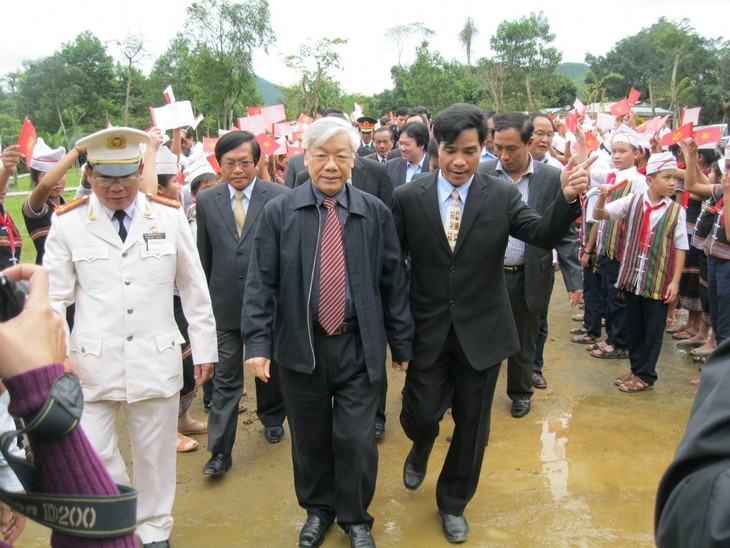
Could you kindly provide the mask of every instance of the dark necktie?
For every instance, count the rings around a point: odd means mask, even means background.
[[[344,321],[345,305],[345,265],[341,226],[335,210],[337,202],[334,198],[327,197],[324,201],[324,205],[327,210],[321,245],[320,266],[319,323],[328,334],[332,334]]]
[[[126,217],[126,214],[124,210],[116,210],[112,216],[118,221],[119,225],[118,234],[123,243],[126,239],[127,235],[127,231],[124,224],[124,221]]]

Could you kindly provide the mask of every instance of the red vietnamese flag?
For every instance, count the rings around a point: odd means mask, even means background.
[[[567,129],[573,133],[575,133],[577,128],[577,114],[575,110],[571,110],[565,117],[565,122]]]
[[[588,153],[595,151],[599,147],[599,143],[597,139],[593,132],[589,132],[585,134],[586,149]]]
[[[211,153],[215,151],[215,147],[218,140],[218,138],[203,137],[203,147],[205,152],[207,153]]]
[[[293,131],[291,136],[293,141],[297,141],[301,143],[303,136],[303,131]]]
[[[167,104],[169,104],[175,102],[175,99],[171,85],[168,85],[163,92],[163,94],[166,100]]]
[[[629,95],[627,101],[630,107],[631,106],[635,106],[638,101],[641,95],[641,92],[632,87]]]
[[[676,144],[680,141],[692,137],[693,131],[693,124],[689,123],[677,129],[667,133],[664,136],[661,140],[661,146],[670,146]]]
[[[303,154],[304,152],[304,148],[300,146],[294,146],[290,144],[287,141],[286,149],[287,147],[287,153],[288,157],[290,157],[297,154]]]
[[[629,103],[627,99],[625,99],[613,104],[610,108],[611,114],[616,117],[620,117],[629,113],[630,107]]]
[[[275,138],[265,133],[260,133],[256,138],[263,152],[268,156],[278,149],[278,144],[275,139]]]
[[[720,127],[711,127],[707,128],[704,128],[694,133],[694,138],[698,146],[707,144],[718,143],[721,139],[722,135],[721,134],[722,132]]]
[[[216,158],[215,154],[211,154],[206,157],[206,158],[209,163],[216,173],[216,174],[220,174],[221,170],[220,166]]]
[[[29,166],[29,163],[32,156],[32,152],[35,145],[37,136],[35,128],[27,117],[24,120],[17,144],[20,146],[21,151],[25,157],[26,166]]]
[[[314,121],[313,118],[301,112],[297,120],[297,123],[311,124]]]
[[[247,111],[247,115],[250,116],[260,115],[262,107],[261,106],[258,106],[254,107],[248,107]]]

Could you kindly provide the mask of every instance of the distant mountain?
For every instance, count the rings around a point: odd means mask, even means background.
[[[255,77],[258,90],[264,99],[264,105],[268,106],[283,103],[283,96],[280,87],[258,76]]]
[[[585,84],[585,76],[589,69],[588,65],[581,63],[562,63],[557,67],[556,72],[566,74],[576,86],[578,89],[582,89]]]

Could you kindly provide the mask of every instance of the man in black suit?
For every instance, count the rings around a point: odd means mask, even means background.
[[[394,143],[392,130],[388,125],[375,130],[373,139],[374,141],[376,152],[365,157],[374,160],[384,164],[387,160],[389,154],[393,148]]]
[[[501,361],[519,350],[519,340],[511,314],[502,262],[509,235],[549,249],[558,243],[581,210],[576,196],[586,188],[589,179],[584,168],[572,168],[562,192],[542,217],[523,202],[517,188],[505,182],[477,171],[487,128],[482,112],[472,104],[455,104],[446,109],[433,121],[433,134],[439,149],[439,171],[395,189],[392,209],[403,252],[411,261],[410,301],[416,327],[414,358],[407,369],[401,423],[413,445],[404,465],[403,482],[408,489],[417,489],[425,477],[428,459],[444,413],[451,404],[455,430],[437,485],[437,503],[445,536],[451,542],[463,542],[469,534],[463,512],[476,491],[490,426],[490,410]]]
[[[520,350],[508,358],[507,383],[507,393],[512,401],[511,413],[516,419],[527,415],[531,408],[531,398],[533,391],[533,369],[541,310],[549,301],[552,293],[553,265],[552,250],[531,245],[510,236],[504,261],[506,280],[513,315],[520,341]],[[528,148],[533,132],[533,123],[527,115],[518,111],[494,117],[494,149],[499,159],[480,163],[479,171],[499,178],[515,186],[520,192],[523,200],[532,208],[542,215],[561,192],[561,170],[533,160]],[[572,227],[567,231],[559,244],[555,246],[571,305],[576,306],[582,294],[582,278],[578,255],[578,236]]]
[[[208,282],[217,328],[219,360],[215,367],[212,402],[208,425],[208,449],[213,454],[202,470],[205,475],[220,476],[232,466],[231,452],[236,438],[238,407],[243,387],[243,340],[241,332],[243,294],[253,242],[253,238],[261,209],[268,200],[289,190],[283,186],[259,180],[254,173],[262,152],[253,134],[244,131],[227,133],[216,143],[215,154],[221,168],[221,183],[198,194],[196,206],[197,228],[197,245],[202,265]],[[271,444],[280,441],[284,434],[283,423],[285,411],[276,368],[272,368],[275,373],[273,382],[264,383],[256,379],[257,415],[263,424],[266,438]]]
[[[415,173],[429,172],[429,161],[426,149],[430,138],[428,127],[422,122],[408,122],[402,129],[400,134],[399,149],[402,157],[389,159],[386,165],[391,181],[396,188],[410,181]]]
[[[380,200],[347,184],[358,144],[357,134],[348,121],[328,116],[313,123],[304,133],[305,157],[311,180],[265,205],[257,232],[244,297],[245,315],[243,329],[246,341],[246,364],[261,380],[269,380],[271,358],[277,362],[290,425],[295,488],[298,502],[309,514],[299,536],[299,546],[318,547],[334,520],[349,533],[351,545],[363,548],[376,546],[370,532],[373,519],[367,510],[374,495],[378,456],[375,434],[375,420],[380,384],[385,375],[386,343],[390,344],[394,367],[404,369],[412,356],[413,322],[408,305],[405,269],[390,210]]]

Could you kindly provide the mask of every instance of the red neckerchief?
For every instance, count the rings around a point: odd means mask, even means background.
[[[646,176],[646,172],[648,164],[644,164],[643,166],[637,168],[637,172],[642,175]]]
[[[0,205],[0,226],[5,227],[7,232],[11,257],[15,258],[16,244],[15,246],[16,238],[20,241],[21,237],[17,229],[15,226],[9,213],[6,208]]]
[[[648,248],[649,240],[651,232],[650,229],[650,220],[651,212],[660,208],[664,204],[662,199],[658,204],[654,205],[647,201],[644,203],[645,207],[641,223],[639,240],[641,249],[646,251]]]

